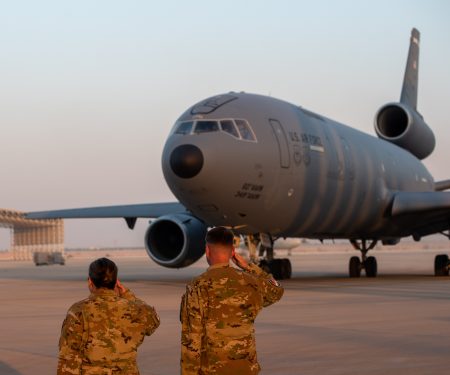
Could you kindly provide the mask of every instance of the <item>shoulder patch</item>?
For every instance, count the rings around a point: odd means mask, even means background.
[[[277,287],[281,286],[280,285],[280,283],[274,279],[273,278],[269,278],[271,279],[268,279],[269,283]]]

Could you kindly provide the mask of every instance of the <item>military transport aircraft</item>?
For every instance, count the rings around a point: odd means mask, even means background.
[[[166,142],[162,156],[162,167],[166,182],[179,202],[88,208],[29,213],[28,218],[90,218],[123,217],[132,230],[137,218],[153,218],[145,236],[145,244],[149,257],[162,266],[172,268],[186,267],[204,255],[204,239],[208,226],[228,226],[245,239],[253,259],[259,258],[262,265],[278,278],[288,278],[292,275],[289,259],[273,259],[273,241],[278,238],[291,237],[318,239],[348,239],[355,248],[361,251],[361,258],[352,256],[349,263],[350,277],[360,277],[362,269],[369,278],[377,275],[376,257],[366,255],[379,240],[386,245],[395,245],[404,237],[412,236],[416,241],[429,234],[441,233],[449,237],[450,223],[450,192],[442,192],[450,187],[450,180],[436,182],[420,160],[431,154],[435,146],[434,134],[417,110],[419,31],[412,29],[408,56],[400,102],[384,104],[376,113],[374,123],[377,138],[371,136],[298,106],[266,96],[232,92],[211,97],[190,107],[177,120]],[[449,259],[446,254],[435,257],[435,275],[449,275]]]

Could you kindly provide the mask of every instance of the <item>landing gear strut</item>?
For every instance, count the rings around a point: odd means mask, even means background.
[[[377,240],[373,240],[369,243],[366,242],[368,241],[364,239],[359,241],[355,240],[350,241],[354,248],[361,251],[361,259],[356,256],[351,257],[349,263],[349,276],[352,278],[361,277],[361,270],[364,269],[367,277],[377,277],[377,262],[375,257],[371,256],[367,257],[368,252],[376,246]]]
[[[272,274],[274,278],[278,280],[287,279],[291,278],[292,272],[292,266],[290,260],[286,258],[280,259],[274,258],[273,239],[269,236],[265,235],[261,235],[261,237],[265,236],[265,238],[261,238],[261,243],[259,249],[259,257],[264,257],[259,261],[259,266],[265,271]],[[249,248],[255,248],[249,243],[254,241],[256,237],[248,236]],[[256,254],[252,255],[252,249],[250,252],[252,261],[256,259]]]

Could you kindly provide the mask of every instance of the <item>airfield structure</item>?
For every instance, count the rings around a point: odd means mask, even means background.
[[[63,220],[59,219],[50,219],[36,220],[26,218],[23,212],[12,210],[0,209],[0,227],[11,229],[11,243],[10,250],[14,260],[32,260],[34,252],[45,252],[52,253],[59,252],[64,253],[64,227]]]

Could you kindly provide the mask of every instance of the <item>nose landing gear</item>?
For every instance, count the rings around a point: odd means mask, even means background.
[[[287,258],[283,258],[279,259],[271,259],[273,260],[262,259],[259,263],[260,267],[267,272],[272,274],[275,279],[280,280],[286,279],[290,279],[292,275],[292,268],[290,260]]]
[[[290,260],[286,258],[279,259],[274,257],[274,244],[272,238],[268,235],[262,234],[258,236],[254,236],[250,235],[245,237],[245,242],[250,254],[250,260],[255,263],[259,263],[259,266],[265,271],[273,275],[276,280],[290,279],[292,275],[292,266]],[[257,254],[257,247],[259,243],[259,254]]]
[[[373,240],[369,243],[366,242],[368,241],[364,239],[359,241],[355,240],[350,241],[353,247],[357,250],[361,250],[361,259],[356,256],[351,257],[349,263],[349,276],[352,278],[356,278],[361,276],[361,271],[364,269],[367,277],[377,277],[377,262],[375,257],[371,256],[367,257],[368,252],[376,246],[377,240]]]

